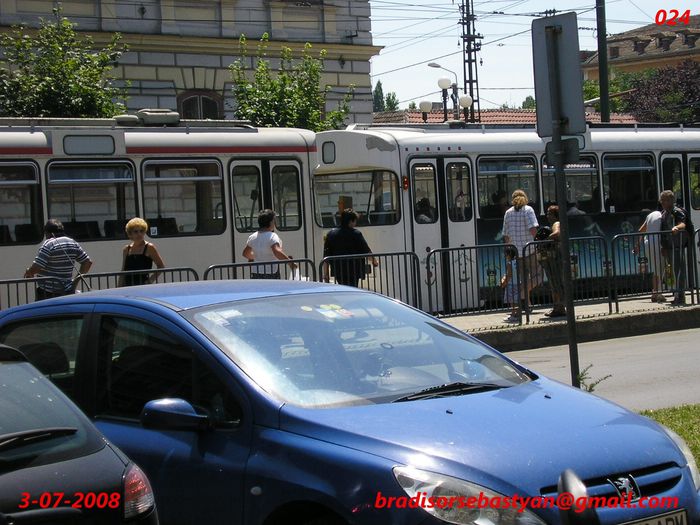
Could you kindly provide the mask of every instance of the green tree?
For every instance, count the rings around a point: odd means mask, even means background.
[[[382,82],[378,80],[373,91],[373,112],[379,112],[385,110],[385,100],[383,92]]]
[[[636,79],[632,84],[633,92],[622,97],[629,111],[641,122],[675,122],[690,123],[700,121],[700,63],[689,59],[677,65],[654,70],[648,74]]]
[[[237,103],[236,112],[238,118],[249,120],[257,127],[296,127],[319,131],[338,128],[342,126],[350,110],[350,104],[354,91],[354,86],[350,86],[349,90],[339,102],[336,110],[326,111],[326,101],[331,89],[330,85],[321,88],[321,76],[324,70],[325,49],[320,51],[318,57],[311,56],[311,43],[306,43],[299,59],[294,61],[291,48],[282,47],[280,69],[276,73],[272,71],[269,60],[265,58],[269,35],[265,33],[259,43],[256,63],[252,76],[252,80],[247,77],[244,59],[239,59],[229,66],[232,75],[234,95]],[[243,34],[239,40],[241,56],[247,57],[247,41]]]
[[[648,77],[655,70],[647,70],[639,72],[622,72],[611,69],[609,79],[609,94],[613,95],[627,91],[633,88],[635,82],[640,79]],[[583,84],[583,89],[584,101],[596,99],[600,97],[599,81],[595,80],[585,80]],[[614,96],[609,99],[609,107],[611,112],[623,113],[628,112],[629,106],[626,97]],[[594,104],[596,111],[600,111],[600,101]]]
[[[408,109],[412,111],[417,111],[418,109],[418,107],[415,101],[411,101],[408,106]]]
[[[521,106],[522,109],[536,109],[536,102],[534,97],[529,95],[528,95],[523,102]]]
[[[125,89],[113,86],[113,79],[107,75],[128,47],[120,43],[121,35],[115,33],[106,48],[97,50],[91,37],[77,35],[74,24],[62,15],[60,8],[54,8],[54,20],[49,21],[41,19],[39,31],[30,35],[24,27],[14,27],[11,32],[0,36],[0,46],[3,50],[4,57],[0,66],[0,116],[87,117],[110,117],[124,111],[124,106],[114,99],[126,99]]]
[[[386,95],[385,102],[385,111],[397,111],[399,108],[399,103],[398,98],[395,92],[390,92]]]

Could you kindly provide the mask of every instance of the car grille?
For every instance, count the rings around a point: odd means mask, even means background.
[[[618,496],[617,491],[609,481],[621,477],[631,475],[637,483],[642,496],[651,496],[667,492],[680,482],[683,470],[673,463],[666,463],[629,472],[612,473],[607,476],[583,480],[589,496]],[[540,492],[543,497],[557,496],[557,486],[553,485],[542,488]]]

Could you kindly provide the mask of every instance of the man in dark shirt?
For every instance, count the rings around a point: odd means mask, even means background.
[[[349,207],[341,213],[341,227],[332,229],[327,235],[324,244],[324,257],[348,255],[372,254],[371,250],[361,232],[355,228],[359,215]],[[330,275],[334,276],[337,283],[357,287],[359,279],[364,278],[366,274],[365,269],[365,258],[361,257],[337,259],[324,263],[323,268],[325,282],[330,282]],[[370,258],[374,267],[378,266],[378,261],[374,257]]]
[[[686,271],[686,249],[689,237],[693,232],[686,232],[688,218],[687,213],[684,209],[675,205],[675,194],[669,190],[665,190],[660,195],[659,199],[662,209],[662,231],[671,231],[670,235],[666,234],[661,236],[661,246],[665,255],[672,265],[674,284],[674,299],[671,304],[678,305],[685,305]]]

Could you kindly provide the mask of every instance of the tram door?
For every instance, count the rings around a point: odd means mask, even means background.
[[[687,193],[689,197],[689,202],[687,202],[685,207],[691,215],[691,219],[695,228],[700,228],[700,152],[687,155],[687,178],[684,180],[688,181],[689,187]],[[698,272],[697,275],[700,276],[700,249],[697,244],[700,240],[700,233],[694,238],[693,248],[695,255],[696,268]]]
[[[282,241],[284,252],[296,258],[305,258],[307,253],[307,240],[304,230],[304,221],[302,201],[302,188],[299,162],[292,160],[266,161],[253,160],[233,162],[231,167],[230,180],[233,226],[232,230],[233,242],[232,262],[246,262],[242,255],[248,236],[258,229],[257,217],[260,210],[269,208],[276,212],[277,232]]]
[[[421,261],[421,280],[423,292],[423,307],[435,311],[450,313],[473,307],[478,303],[478,288],[476,280],[476,255],[468,250],[449,250],[476,245],[475,226],[472,206],[471,175],[469,160],[464,158],[415,159],[410,166],[413,202],[412,209],[414,249]],[[436,249],[442,250],[428,257],[429,252]]]

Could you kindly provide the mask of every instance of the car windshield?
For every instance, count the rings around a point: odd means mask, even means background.
[[[0,362],[0,445],[0,472],[15,468],[19,465],[32,466],[60,461],[89,454],[101,449],[104,445],[96,431],[89,427],[89,422],[55,387],[30,364],[21,362]]]
[[[493,388],[507,387],[530,380],[529,376],[497,353],[462,333],[428,316],[382,296],[359,292],[290,295],[222,304],[187,312],[185,316],[204,333],[250,377],[266,391],[281,401],[299,406],[316,408],[349,405],[392,402],[429,388],[453,383],[488,384]],[[445,388],[449,395],[468,395],[473,390],[465,388]]]

